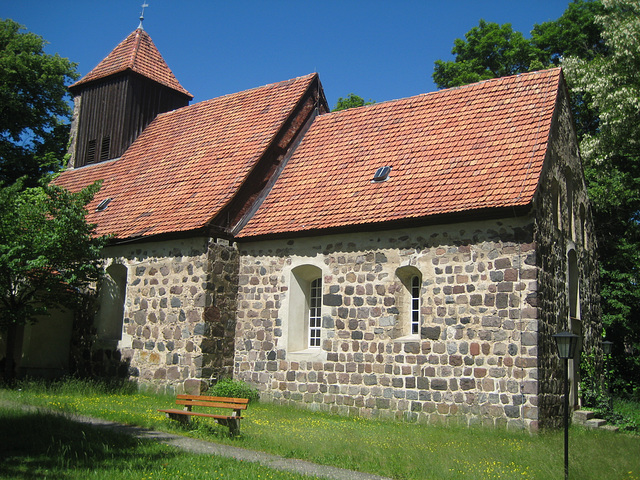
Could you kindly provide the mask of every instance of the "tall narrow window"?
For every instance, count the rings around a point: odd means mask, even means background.
[[[287,337],[286,344],[289,352],[301,352],[312,348],[316,350],[321,346],[322,326],[322,270],[316,266],[307,264],[298,266],[292,269],[289,293],[289,306],[287,316]]]
[[[320,277],[311,282],[310,288],[309,303],[309,347],[320,347],[321,325],[321,316],[322,294],[322,282]]]
[[[571,239],[575,241],[574,221],[573,206],[573,179],[570,169],[565,170],[567,203],[568,223],[568,232]]]
[[[419,335],[422,324],[421,311],[421,298],[422,276],[418,268],[414,266],[403,266],[396,269],[396,274],[403,288],[397,289],[397,295],[395,304],[397,305],[398,315],[397,321],[392,333],[393,338],[400,338],[410,337],[414,339]]]
[[[411,334],[418,334],[420,326],[420,294],[421,284],[419,276],[415,275],[411,277]]]
[[[100,293],[100,307],[96,319],[96,323],[97,335],[99,340],[111,340],[116,341],[122,339],[123,322],[126,297],[127,273],[127,267],[121,264],[112,264],[107,268],[103,278]]]
[[[552,206],[552,217],[554,226],[559,229],[561,228],[561,211],[560,194],[558,181],[554,179],[552,182],[551,192]]]

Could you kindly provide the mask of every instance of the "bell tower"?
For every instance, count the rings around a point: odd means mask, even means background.
[[[193,96],[179,83],[149,36],[143,28],[141,15],[140,25],[88,74],[68,88],[74,97],[74,114],[71,129],[69,168],[75,168],[120,157],[158,114],[188,105]]]

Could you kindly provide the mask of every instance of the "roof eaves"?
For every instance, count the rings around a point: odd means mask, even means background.
[[[428,215],[420,217],[402,218],[377,222],[362,223],[323,228],[314,228],[291,231],[281,231],[270,233],[262,233],[243,235],[242,231],[235,236],[236,240],[248,242],[276,239],[309,237],[313,236],[365,232],[394,230],[408,228],[435,226],[451,224],[466,221],[477,221],[506,218],[519,218],[529,216],[533,208],[533,201],[521,204],[497,207],[486,207],[470,210]]]

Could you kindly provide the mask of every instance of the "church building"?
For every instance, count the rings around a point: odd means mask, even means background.
[[[590,208],[563,73],[556,68],[330,113],[318,74],[314,73],[189,105],[193,96],[178,82],[147,33],[139,27],[70,90],[75,99],[69,167],[54,182],[75,191],[100,179],[102,187],[89,207],[88,221],[97,224],[97,232],[114,236],[104,252],[105,277],[94,322],[93,361],[121,371],[145,388],[165,392],[202,392],[220,378],[232,376],[258,387],[263,400],[352,415],[425,421],[447,420],[534,430],[561,422],[563,372],[552,335],[567,329],[582,336],[582,349],[600,349],[597,265]],[[571,362],[571,404],[577,406],[578,356]]]

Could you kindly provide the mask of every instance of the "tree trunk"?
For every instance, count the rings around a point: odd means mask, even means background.
[[[4,363],[4,380],[9,383],[15,381],[17,374],[17,369],[22,351],[23,330],[24,326],[13,323],[6,328],[6,349]]]

